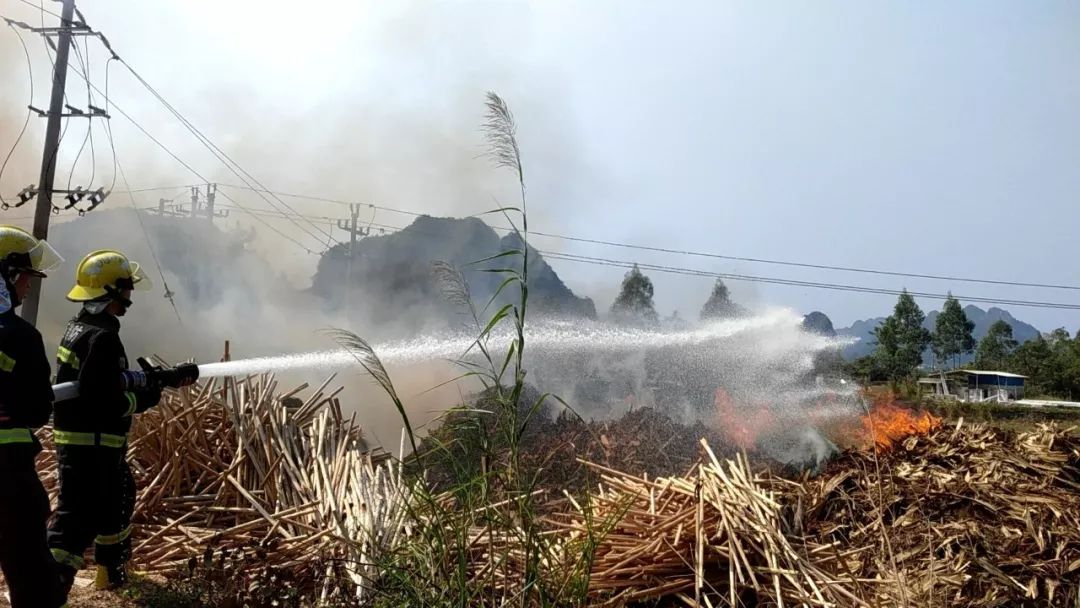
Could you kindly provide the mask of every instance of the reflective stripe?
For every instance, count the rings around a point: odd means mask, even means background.
[[[6,353],[0,352],[0,371],[9,372],[13,371],[16,361],[15,359],[7,355]]]
[[[136,395],[132,392],[125,392],[124,394],[129,404],[129,409],[125,412],[124,417],[128,417],[132,415],[135,411],[137,406],[137,399]]]
[[[95,538],[95,543],[99,545],[113,545],[121,543],[131,535],[133,526],[129,524],[125,529],[118,533],[113,535],[100,535]]]
[[[75,555],[59,548],[51,548],[51,552],[54,559],[59,564],[68,566],[77,570],[84,568],[85,563],[84,559],[80,556]]]
[[[33,443],[34,441],[32,432],[27,428],[16,428],[12,429],[0,429],[0,444],[18,444]]]
[[[73,351],[61,345],[58,350],[58,354],[57,356],[60,363],[63,363],[68,365],[74,369],[80,369],[80,361]]]
[[[101,434],[82,432],[73,432],[54,429],[53,434],[54,443],[58,445],[101,446],[115,448],[123,447],[127,440],[126,436],[106,434],[102,433]]]

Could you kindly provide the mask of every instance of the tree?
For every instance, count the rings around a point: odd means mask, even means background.
[[[1071,338],[1068,331],[1063,327],[1059,327],[1051,332],[1047,337],[1047,340],[1052,347],[1058,348],[1068,343]]]
[[[975,366],[981,369],[1002,370],[1010,365],[1010,358],[1019,343],[1014,339],[1012,326],[1003,320],[999,320],[992,324],[987,333],[979,343],[975,361]]]
[[[942,311],[937,317],[933,337],[933,352],[938,363],[943,365],[952,358],[954,368],[958,366],[958,359],[960,355],[972,352],[976,343],[972,333],[976,324],[969,320],[960,305],[959,301],[950,294],[945,301]]]
[[[889,379],[886,370],[882,369],[880,358],[871,355],[859,358],[846,365],[844,370],[848,376],[866,383],[883,381]]]
[[[612,317],[621,322],[638,323],[656,323],[659,319],[653,303],[654,288],[651,280],[641,272],[636,264],[624,277],[619,294],[612,305],[611,310]]]
[[[700,319],[704,320],[728,318],[738,316],[745,313],[744,309],[731,300],[728,288],[721,279],[717,278],[710,296],[704,305],[700,313]]]
[[[922,360],[923,353],[932,340],[931,333],[922,326],[925,316],[913,298],[905,289],[899,297],[893,313],[873,332],[877,339],[875,354],[890,380],[895,381],[913,376]]]
[[[1072,400],[1080,397],[1080,341],[1071,338],[1068,331],[1063,328],[1059,328],[1045,335],[1041,335],[1018,346],[1010,357],[1009,370],[1028,376],[1026,391],[1030,396],[1044,396]]]
[[[1026,393],[1033,396],[1046,394],[1052,381],[1051,377],[1054,365],[1054,354],[1050,345],[1044,337],[1040,335],[1019,345],[1013,352],[1009,362],[1009,371],[1021,374],[1028,377]]]
[[[1063,398],[1071,400],[1080,392],[1080,349],[1065,328],[1054,329],[1048,336],[1047,341],[1052,354],[1049,377],[1045,379],[1045,387],[1048,393]]]

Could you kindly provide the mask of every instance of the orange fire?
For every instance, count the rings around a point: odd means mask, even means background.
[[[874,449],[879,452],[887,451],[911,435],[927,435],[941,426],[943,420],[927,412],[918,412],[901,405],[892,393],[867,391],[862,394],[871,404],[868,415],[845,417],[838,419],[824,415],[833,399],[828,396],[821,402],[822,408],[808,408],[805,421],[821,432],[841,448]],[[777,431],[781,422],[766,405],[752,403],[736,404],[735,399],[722,387],[715,391],[714,399],[716,427],[732,445],[745,449],[752,449],[761,438]]]
[[[927,435],[941,426],[941,419],[927,412],[916,412],[898,405],[890,399],[876,404],[871,408],[869,416],[862,416],[863,432],[863,448],[874,446],[877,451],[887,451],[904,439],[912,435]]]
[[[761,435],[769,432],[775,428],[776,421],[769,408],[764,406],[739,408],[730,394],[722,388],[718,388],[715,393],[714,403],[717,417],[717,427],[731,443],[743,449],[749,449],[753,447]]]

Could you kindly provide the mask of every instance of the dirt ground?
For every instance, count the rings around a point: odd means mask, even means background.
[[[145,578],[137,578],[128,588],[115,592],[98,591],[93,587],[92,570],[83,570],[79,575],[69,597],[68,605],[72,608],[151,608],[155,605],[146,598],[160,596],[162,592],[161,582]],[[0,607],[5,608],[10,607],[10,603],[6,600],[6,582],[0,574]]]

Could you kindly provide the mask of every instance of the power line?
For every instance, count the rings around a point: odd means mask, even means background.
[[[165,297],[170,303],[181,329],[185,328],[184,327],[183,321],[176,304],[174,294],[170,289],[161,264],[149,236],[141,215],[136,207],[135,201],[133,195],[128,195],[131,206],[134,211],[145,241],[162,281],[162,285],[165,292]],[[122,179],[126,188],[128,182],[124,171],[116,155],[111,128],[111,124],[108,123],[107,130],[113,150],[115,168],[119,170]],[[106,108],[108,108],[108,100],[106,100]]]
[[[624,248],[718,259],[818,269],[911,278],[1010,286],[1045,288],[1073,290],[1080,290],[1080,286],[1034,283],[973,278],[891,271],[775,260],[737,256],[631,244],[580,237],[552,234],[532,230],[531,235],[545,236],[569,241],[589,243]]]
[[[121,64],[171,113],[192,133],[201,144],[205,147],[237,177],[250,187],[252,182],[264,190],[266,189],[258,180],[237,163],[208,138],[162,96],[131,66],[122,58],[118,58]],[[295,220],[291,220],[299,228],[317,241],[321,242],[321,238],[316,236],[299,225]],[[275,197],[284,207],[295,214],[299,215],[293,208],[279,198]],[[252,189],[272,207],[276,206],[258,190]],[[312,224],[318,230],[326,237],[332,238],[329,233]]]
[[[555,252],[538,250],[545,260],[557,260],[625,268],[629,269],[635,266],[648,270],[683,275],[725,279],[734,281],[755,282],[800,287],[882,295],[901,295],[904,290],[810,281],[718,272],[674,266],[602,258]],[[975,296],[952,296],[959,300],[982,303],[1068,310],[1080,310],[1080,305],[1064,303]],[[412,226],[404,227],[372,222],[373,226],[394,230],[399,233],[408,233],[426,237],[439,235],[433,232],[414,229]],[[943,300],[951,295],[930,292],[908,291],[912,296]],[[315,220],[334,221],[335,218],[329,216],[307,215],[308,219]],[[278,211],[262,211],[261,214],[280,218],[282,213]]]
[[[151,134],[136,120],[113,101],[110,99],[109,104],[137,128],[142,133],[192,174],[204,182],[210,182],[203,175],[182,159],[163,143]],[[225,198],[235,203],[238,209],[252,215],[255,219],[280,236],[302,248],[306,253],[313,254],[317,253],[304,245],[294,238],[282,232],[272,225],[251,213],[251,210],[230,198],[227,194],[221,193]],[[107,93],[104,93],[81,72],[74,70],[93,90],[108,97]]]
[[[67,184],[67,189],[71,190],[71,185],[76,168],[88,141],[90,142],[91,156],[91,176],[87,183],[90,188],[96,175],[96,154],[94,149],[93,134],[93,118],[87,119],[87,133],[72,164]],[[86,86],[88,108],[93,105],[92,93],[89,85],[90,79],[90,67],[89,52],[87,47],[85,59],[83,53],[79,48],[78,42],[74,40],[72,47],[79,65],[86,75],[87,87]],[[84,38],[84,45],[87,43]]]
[[[48,14],[60,19],[60,25],[64,27],[64,21],[63,16],[54,12],[45,9],[43,1],[39,1],[36,5],[25,0],[20,0],[32,7],[38,9],[40,14],[40,26],[43,31],[46,27],[45,22],[45,15]],[[52,165],[55,161],[59,153],[60,148],[70,124],[70,119],[66,117],[62,117],[63,126],[54,150],[48,161],[47,165]],[[45,48],[51,68],[50,72],[55,76],[56,70],[56,60],[53,54],[54,47],[51,40],[48,35],[42,35],[42,42]],[[36,31],[27,24],[18,22],[19,26],[32,32]],[[63,99],[65,106],[69,102],[66,88],[63,93]],[[14,21],[5,17],[10,26]],[[77,44],[72,45],[77,49]]]
[[[358,204],[357,201],[350,201],[319,196],[288,193],[266,190],[260,190],[264,193],[291,198],[344,205]],[[427,213],[417,212],[368,203],[358,203],[369,208],[418,217],[428,215]],[[233,184],[220,184],[220,186],[246,190],[253,190],[252,188]]]
[[[909,278],[1008,286],[1074,290],[1080,290],[1080,286],[1012,281],[905,272],[768,259],[643,245],[531,230],[530,235],[584,243],[638,250],[717,259],[817,269]],[[289,193],[264,191],[275,195],[307,200],[346,205],[356,203],[327,197]],[[381,205],[367,204],[371,208],[418,217],[430,214]],[[513,232],[512,228],[493,226],[497,230]],[[241,189],[251,189],[243,186],[228,184],[221,185]]]
[[[1080,286],[1011,281],[919,273],[915,273],[760,258],[642,245],[536,231],[531,231],[533,235],[570,241],[639,250],[726,260],[836,271],[933,280],[1011,286],[1056,289],[1080,290]],[[122,63],[136,79],[216,157],[231,172],[244,182],[246,186],[227,185],[236,188],[243,188],[256,193],[275,210],[277,206],[263,195],[269,194],[292,214],[281,212],[281,217],[290,221],[309,236],[322,240],[296,222],[297,218],[306,219],[305,215],[299,213],[279,197],[284,196],[345,204],[347,201],[310,196],[273,192],[266,187],[209,139],[147,82],[133,67],[113,52],[114,57]],[[418,216],[425,214],[378,205],[368,204],[372,208]],[[313,222],[308,221],[310,225],[332,241],[332,235]],[[246,211],[238,202],[223,193],[226,199]],[[84,77],[90,87],[96,88]],[[107,42],[102,38],[108,48],[112,51]],[[294,238],[286,237],[298,244]],[[180,159],[170,152],[175,159]],[[284,237],[280,231],[273,229]],[[931,294],[924,297],[935,297]],[[310,249],[300,245],[312,253]]]
[[[240,210],[251,216],[280,236],[288,240],[304,250],[308,254],[316,255],[318,253],[296,239],[286,234],[267,222],[258,215],[256,211],[246,208],[237,201],[224,192],[219,192],[219,194],[232,203]]]
[[[109,189],[110,192],[115,189],[118,167],[118,163],[116,150],[111,128],[111,117],[106,119],[107,131],[113,159],[113,174],[111,183]],[[104,93],[106,110],[110,107],[109,88],[109,67],[114,58],[110,57],[106,62],[105,71],[105,91]]]
[[[28,126],[32,113],[29,106],[33,105],[34,93],[34,83],[32,67],[32,63],[27,46],[21,32],[18,31],[10,20],[7,20],[7,24],[18,37],[23,49],[27,63],[29,77],[30,99],[28,105],[26,117],[18,135],[16,139],[0,167],[0,205],[7,207],[7,204],[2,194],[2,176],[10,159],[24,135]]]
[[[171,190],[185,190],[202,185],[200,184],[184,184],[182,185],[149,187],[136,189],[126,190],[124,192],[133,193],[131,194],[138,193]],[[219,184],[221,187],[223,184]]]
[[[887,295],[901,295],[905,290],[900,290],[831,283],[826,283],[749,275],[734,274],[679,267],[576,255],[544,251],[538,251],[545,259],[549,259],[625,268],[632,268],[636,266],[643,269],[674,274],[717,278],[740,281],[765,283],[841,291]],[[957,295],[953,295],[956,299],[971,302],[1068,310],[1080,310],[1080,305],[1076,304]],[[947,299],[951,295],[938,293],[907,291],[911,296],[933,299]]]
[[[29,6],[42,12],[42,13],[46,13],[57,18],[61,18],[60,14],[45,9],[43,3],[38,3],[36,4],[27,0],[17,0]]]
[[[115,52],[105,37],[98,32],[90,32],[97,35],[104,45],[112,54],[113,59],[120,61],[172,114],[206,147],[210,150],[212,154],[240,179],[248,183],[246,179],[241,175],[222,157],[223,153],[206,138],[188,121],[165,100],[120,57]],[[156,144],[183,166],[205,182],[209,181],[187,163],[182,160],[166,146],[154,137],[133,118],[113,102],[112,105],[126,118]],[[255,218],[276,233],[299,246],[311,255],[315,252],[295,239],[287,235],[268,223],[257,217]],[[100,89],[90,80],[87,73],[83,73],[77,69],[73,70],[87,83],[89,89],[102,93]],[[321,238],[316,236],[290,218],[295,225],[310,236],[321,242]],[[242,210],[247,211],[246,207],[223,193],[223,196],[234,203]],[[273,202],[262,196],[263,200],[267,202],[271,207],[275,206]],[[68,122],[65,122],[65,133]]]

